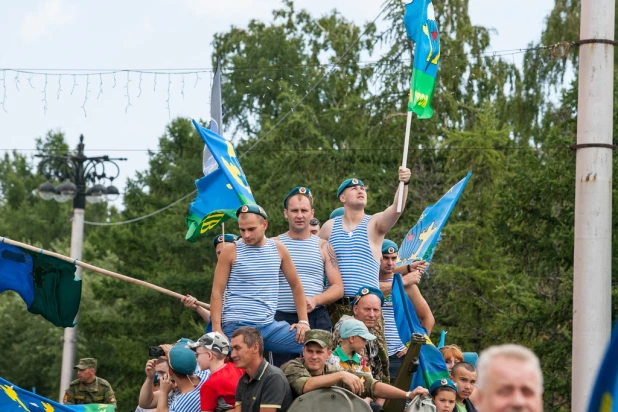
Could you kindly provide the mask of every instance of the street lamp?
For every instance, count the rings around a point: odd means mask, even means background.
[[[111,158],[107,156],[85,157],[84,151],[83,135],[80,135],[80,142],[77,147],[77,155],[35,155],[41,159],[38,166],[39,172],[49,180],[62,181],[60,185],[56,187],[48,181],[40,185],[38,192],[41,198],[45,200],[55,200],[59,202],[66,202],[73,199],[73,211],[70,256],[78,260],[82,258],[84,220],[84,210],[86,203],[95,203],[116,200],[119,195],[118,189],[112,184],[114,179],[119,176],[119,168],[115,161],[128,160],[124,158]],[[63,395],[72,380],[76,349],[77,335],[77,326],[64,329],[64,341],[59,400],[62,401]],[[81,279],[81,267],[77,265],[75,276]],[[111,185],[107,187],[100,183],[104,180],[109,180]],[[111,166],[115,167],[115,173],[109,174],[108,171]],[[86,190],[87,184],[92,186]]]

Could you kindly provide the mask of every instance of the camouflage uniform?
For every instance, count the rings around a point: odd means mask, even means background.
[[[384,320],[381,315],[374,328],[370,329],[370,333],[374,334],[377,338],[375,341],[367,341],[364,352],[362,355],[371,369],[372,375],[376,380],[385,383],[390,383],[388,352],[384,334]],[[333,335],[332,350],[341,344],[342,339],[340,338],[338,330],[341,322],[354,317],[349,315],[343,315],[338,321],[333,329]]]
[[[63,401],[64,404],[72,405],[91,404],[111,404],[116,405],[116,399],[112,388],[108,381],[95,376],[95,380],[89,384],[82,383],[78,380],[72,381],[64,396]]]
[[[304,359],[298,358],[285,363],[281,368],[288,380],[293,392],[294,396],[299,396],[303,394],[303,389],[305,384],[312,376],[304,365]],[[352,372],[345,372],[348,373],[352,373],[361,378],[364,388],[363,392],[360,396],[363,398],[368,397],[373,398],[373,388],[376,382],[371,375],[367,374]],[[325,365],[324,370],[324,374],[329,374],[341,371],[341,369],[334,366]],[[352,390],[341,382],[338,382],[336,386],[342,387],[346,389]]]
[[[69,387],[66,391],[63,399],[63,403],[69,405],[96,404],[107,404],[116,405],[116,401],[114,392],[109,382],[104,379],[95,376],[94,380],[88,384],[80,382],[79,379],[72,381]],[[82,358],[74,369],[96,369],[97,363],[96,359],[92,358]]]

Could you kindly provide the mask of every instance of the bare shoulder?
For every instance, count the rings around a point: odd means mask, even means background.
[[[328,241],[329,240],[331,235],[334,222],[333,219],[330,219],[324,223],[321,228],[319,233],[319,237],[323,239]]]

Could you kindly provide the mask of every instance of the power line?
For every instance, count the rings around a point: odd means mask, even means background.
[[[307,97],[333,70],[337,66],[333,65],[306,93],[270,130],[265,134],[257,139],[253,145],[251,145],[249,149],[239,155],[239,160],[242,158],[248,153],[265,138],[273,132]],[[101,226],[107,226],[127,224],[139,221],[160,213],[164,211],[197,192],[197,189],[182,198],[165,207],[147,215],[137,218],[125,221],[109,223],[93,222],[88,222],[84,221],[85,224]],[[367,27],[346,50],[337,61],[338,64],[352,49],[378,19],[388,7],[386,4],[379,13]]]

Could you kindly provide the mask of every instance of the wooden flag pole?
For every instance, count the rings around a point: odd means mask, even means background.
[[[221,224],[222,230],[222,238],[223,248],[225,248],[225,244],[224,246],[225,240],[225,234],[224,223]]]
[[[180,299],[184,297],[184,295],[180,294],[145,281],[140,280],[88,264],[76,259],[71,258],[54,252],[48,251],[3,237],[1,242],[26,249],[46,255],[54,257],[92,271],[127,282],[146,287],[159,292],[175,298]],[[196,304],[206,309],[210,309],[210,305],[201,301],[197,301]]]
[[[402,164],[402,168],[407,168],[407,161],[409,146],[409,141],[411,129],[412,111],[408,111],[405,136],[403,154]],[[404,193],[404,183],[399,181],[398,196],[397,209],[397,213],[401,213],[403,209]]]

